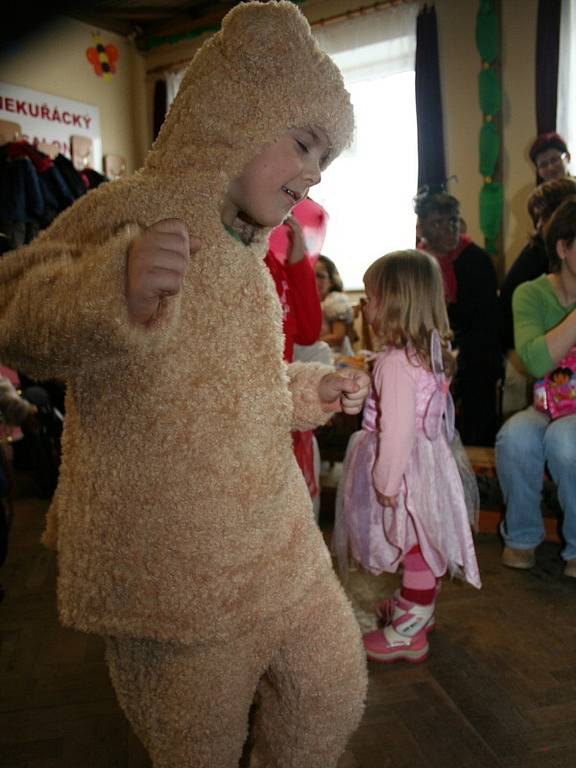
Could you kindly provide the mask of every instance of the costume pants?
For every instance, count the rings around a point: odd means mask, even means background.
[[[121,705],[133,727],[149,751],[155,768],[236,768],[248,733],[248,714],[255,695],[257,704],[251,765],[272,768],[334,768],[362,714],[367,682],[366,664],[359,629],[350,606],[334,574],[330,571],[314,585],[305,602],[224,643],[188,646],[131,638],[107,638],[107,658],[112,681]]]
[[[507,545],[516,549],[532,549],[544,540],[545,532],[541,509],[541,497],[545,464],[557,486],[558,496],[564,515],[562,531],[566,544],[561,556],[567,560],[576,558],[576,415],[566,416],[552,421],[544,414],[531,407],[516,414],[504,423],[496,438],[496,469],[506,505],[506,516],[500,530]]]

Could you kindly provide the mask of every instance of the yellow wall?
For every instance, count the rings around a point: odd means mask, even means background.
[[[5,50],[0,61],[0,80],[15,85],[90,104],[99,108],[103,154],[117,154],[126,158],[129,171],[135,170],[140,165],[146,149],[139,126],[145,119],[144,62],[132,43],[121,37],[71,19],[63,18],[56,20],[35,35],[27,37],[22,44],[12,50]],[[104,44],[113,44],[119,51],[116,73],[106,80],[97,77],[84,52],[94,44],[92,33],[99,31]]]
[[[511,264],[525,244],[532,230],[531,221],[526,209],[527,198],[535,185],[534,167],[529,158],[529,148],[536,135],[535,86],[534,76],[535,72],[537,11],[537,0],[503,0],[503,86],[504,94],[503,117],[503,137],[504,149],[503,166],[506,200],[504,211],[504,224],[507,265]]]
[[[92,44],[93,27],[74,20],[61,20],[56,28],[0,60],[0,80],[89,103],[100,107],[103,152],[126,156],[131,171],[141,165],[152,140],[152,95],[156,69],[191,58],[201,40],[197,39],[154,49],[144,56],[137,52],[131,42],[111,33],[102,32],[106,42],[112,42],[120,51],[118,72],[108,82],[96,77],[85,58],[85,49]],[[529,234],[530,224],[525,208],[527,196],[534,185],[533,169],[526,154],[535,133],[534,85],[534,62],[537,0],[502,0],[502,80],[504,97],[502,119],[503,136],[502,177],[506,199],[503,232],[506,265],[513,261]],[[436,0],[438,22],[444,109],[447,173],[459,177],[451,189],[461,201],[463,214],[472,237],[482,244],[478,218],[478,197],[482,182],[478,169],[478,135],[481,123],[477,86],[480,59],[475,46],[475,18],[479,3],[475,0]],[[302,8],[312,22],[369,3],[365,0],[308,0]]]
[[[509,266],[522,248],[530,233],[530,220],[526,211],[526,199],[534,184],[534,171],[528,157],[528,149],[536,133],[534,94],[534,68],[537,8],[537,0],[502,0],[502,63],[501,74],[503,91],[502,124],[503,139],[502,176],[505,198],[503,229],[505,265]],[[483,182],[478,170],[478,137],[482,119],[478,100],[477,77],[480,70],[480,60],[475,43],[475,21],[479,2],[471,0],[436,0],[443,96],[447,175],[455,174],[459,180],[449,188],[461,201],[463,215],[467,222],[470,234],[479,244],[483,243],[478,214],[478,196]]]

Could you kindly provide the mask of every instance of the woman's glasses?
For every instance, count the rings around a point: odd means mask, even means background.
[[[564,162],[567,157],[567,153],[563,153],[556,155],[537,161],[536,166],[538,170],[545,169],[549,167],[554,166],[562,162]]]
[[[460,226],[460,218],[457,216],[439,216],[435,218],[431,218],[426,222],[427,226],[431,227],[434,231],[438,232],[442,230],[449,229],[454,230]]]

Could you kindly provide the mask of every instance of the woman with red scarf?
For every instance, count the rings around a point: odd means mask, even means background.
[[[464,445],[493,446],[498,423],[497,414],[497,381],[502,375],[502,358],[498,332],[497,279],[495,268],[488,253],[474,243],[468,235],[461,233],[460,203],[457,199],[444,191],[428,192],[415,197],[414,208],[418,218],[417,231],[419,248],[425,250],[436,258],[441,268],[449,318],[454,337],[454,347],[458,350],[457,373],[454,379],[454,393],[457,406],[457,426]]]

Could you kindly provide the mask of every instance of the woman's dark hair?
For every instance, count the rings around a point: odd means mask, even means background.
[[[413,198],[414,211],[419,219],[425,219],[431,212],[438,212],[444,214],[459,216],[460,212],[460,204],[457,198],[444,191],[430,191],[427,189]]]
[[[530,158],[535,166],[538,155],[550,149],[556,149],[562,153],[568,153],[568,148],[566,143],[562,137],[557,132],[547,132],[539,135],[532,145],[529,151]]]
[[[329,278],[331,286],[331,290],[341,292],[344,290],[343,283],[336,266],[332,260],[323,255],[319,255],[316,261],[319,261],[325,265]]]
[[[544,229],[544,237],[549,263],[550,271],[554,273],[560,272],[562,261],[558,255],[556,246],[559,241],[564,241],[567,247],[571,247],[576,237],[576,194],[566,199],[556,210],[547,224]]]
[[[554,212],[565,199],[576,194],[576,180],[567,177],[559,179],[547,181],[536,187],[529,197],[527,204],[527,208],[535,227],[540,219],[544,225]]]

